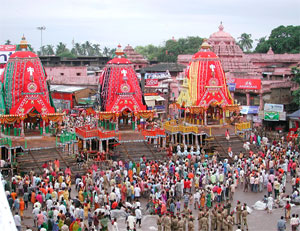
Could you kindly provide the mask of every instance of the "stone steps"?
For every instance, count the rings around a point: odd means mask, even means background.
[[[145,142],[128,142],[124,143],[121,143],[121,144],[117,146],[115,151],[119,153],[120,155],[119,159],[127,161],[131,160],[134,161],[139,161],[141,157],[145,156],[147,160],[156,160],[162,159],[161,156],[156,154],[157,153],[157,149],[155,148],[153,144],[148,144]]]
[[[228,142],[225,136],[214,136],[214,139],[208,140],[207,145],[214,151],[218,151],[220,155],[221,158],[230,158],[228,155],[228,149],[230,146],[233,153],[233,155],[237,154],[241,151],[244,151],[243,146],[243,140],[239,137],[236,135],[232,135],[231,134],[230,139]]]
[[[60,162],[60,168],[64,169],[68,166],[72,168],[71,169],[73,173],[77,171],[76,166],[76,159],[69,155],[65,153],[63,153],[61,149],[57,148],[48,148],[50,149],[32,150],[27,151],[22,155],[17,155],[18,171],[19,172],[30,172],[28,171],[33,170],[37,173],[41,173],[42,171],[42,165],[46,162],[53,161],[57,158]]]

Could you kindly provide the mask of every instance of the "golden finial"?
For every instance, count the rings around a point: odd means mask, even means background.
[[[115,52],[116,55],[120,57],[123,55],[124,55],[124,53],[123,49],[122,49],[120,44],[119,44]]]
[[[22,39],[20,42],[20,44],[19,44],[21,49],[27,49],[28,45],[28,44],[24,35],[24,33]]]
[[[201,44],[201,49],[202,49],[206,50],[211,48],[211,46],[207,41],[207,39],[204,39],[202,45]]]

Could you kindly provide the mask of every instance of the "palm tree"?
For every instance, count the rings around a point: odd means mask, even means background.
[[[93,50],[92,44],[88,41],[87,41],[83,44],[81,45],[83,46],[85,51],[85,55],[89,56],[93,56],[94,51]]]
[[[9,39],[5,41],[5,45],[11,45],[11,41]]]
[[[105,57],[109,57],[110,52],[110,48],[109,48],[105,46],[103,49],[103,54]]]
[[[94,55],[99,56],[103,55],[101,53],[101,51],[100,44],[93,44],[94,54]]]
[[[47,46],[43,46],[44,50],[43,56],[44,55],[54,55],[54,46],[52,45],[45,45]]]
[[[79,56],[83,55],[82,52],[83,54],[83,50],[81,44],[77,43],[75,43],[74,47],[72,49],[71,53],[77,56]]]
[[[237,39],[239,39],[238,43],[242,50],[245,51],[249,52],[252,47],[253,40],[251,38],[252,35],[250,34],[244,33]]]
[[[41,51],[37,53],[41,56],[44,55],[47,55],[46,46],[42,46],[40,50]]]
[[[56,55],[58,55],[65,52],[69,51],[67,47],[65,46],[67,45],[61,42],[59,42],[59,43],[56,47],[56,53],[55,51]]]

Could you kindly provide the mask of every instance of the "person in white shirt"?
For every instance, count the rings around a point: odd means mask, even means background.
[[[18,212],[16,212],[15,216],[14,214],[14,219],[16,227],[18,231],[21,231],[21,218],[18,214]]]
[[[49,198],[46,202],[48,212],[50,210],[53,204],[53,202],[51,198]]]
[[[292,217],[290,221],[291,229],[292,231],[296,231],[298,226],[299,225],[298,220],[295,215],[296,214],[292,214]]]
[[[37,220],[37,216],[39,213],[40,212],[40,208],[36,205],[35,204],[33,211],[32,209],[32,214],[34,214],[34,224],[36,225]]]
[[[194,196],[194,207],[195,209],[200,207],[200,192],[197,190],[194,195],[193,198]]]
[[[63,214],[67,213],[66,212],[66,208],[64,204],[61,204],[59,207],[59,211],[63,211]]]
[[[113,189],[111,193],[109,195],[109,200],[111,204],[116,200],[116,195],[114,189]]]
[[[112,226],[112,230],[115,231],[119,231],[118,227],[117,218],[114,218],[113,225]]]
[[[127,219],[127,223],[129,230],[134,230],[136,225],[136,219],[132,214],[130,215],[129,215]]]
[[[140,209],[140,207],[137,207],[136,211],[135,209],[136,223],[137,225],[138,223],[140,228],[141,227],[142,213]]]
[[[140,198],[140,194],[141,190],[139,186],[137,184],[134,189],[134,195],[136,199],[139,199]]]

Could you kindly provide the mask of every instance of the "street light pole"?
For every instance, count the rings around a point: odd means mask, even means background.
[[[41,44],[40,51],[42,55],[42,45],[43,47],[42,43],[43,45],[42,40],[42,34],[43,30],[46,30],[46,27],[44,26],[40,26],[42,27],[37,27],[37,29],[41,31]]]

